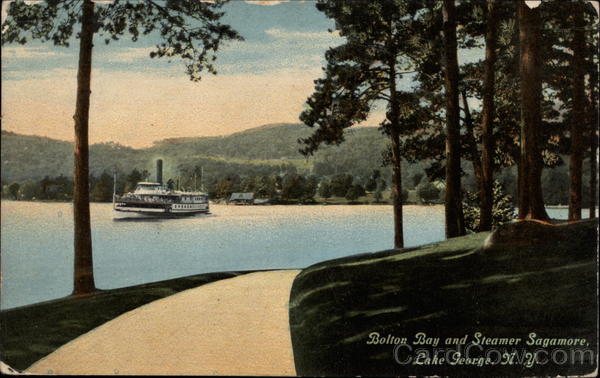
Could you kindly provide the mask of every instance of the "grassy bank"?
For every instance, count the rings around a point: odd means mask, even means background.
[[[25,369],[33,363],[73,339],[124,313],[150,302],[172,295],[181,291],[197,287],[208,283],[248,273],[251,271],[237,272],[209,273],[117,289],[101,291],[93,295],[80,298],[69,297],[27,306],[0,311],[0,346],[2,361],[17,369]]]
[[[415,335],[423,331],[428,337],[440,338],[438,346],[457,348],[461,341],[445,339],[449,337],[461,338],[467,335],[467,343],[472,343],[476,332],[489,337],[521,338],[522,342],[515,347],[521,351],[530,332],[548,338],[584,338],[597,357],[596,318],[596,222],[555,226],[534,225],[531,229],[506,229],[495,234],[495,244],[482,248],[488,233],[474,234],[416,248],[399,251],[393,250],[338,259],[316,264],[304,270],[296,279],[292,289],[290,305],[290,319],[296,368],[299,375],[367,376],[380,375],[483,375],[504,375],[579,374],[594,371],[594,364],[534,364],[530,367],[514,358],[510,364],[477,366],[463,363],[451,365],[448,361],[440,363],[419,359],[413,350],[424,347],[431,353],[432,345],[417,345]],[[407,363],[401,364],[394,360],[394,342],[386,337],[406,337],[407,348],[398,349],[398,359]],[[476,348],[472,354],[479,356],[483,354]],[[369,341],[385,341],[378,345]]]

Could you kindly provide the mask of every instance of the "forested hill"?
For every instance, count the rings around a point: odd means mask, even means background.
[[[136,149],[113,143],[94,144],[90,148],[90,167],[92,176],[99,177],[104,171],[111,175],[115,167],[120,177],[127,175],[134,169],[148,171],[152,180],[155,173],[155,159],[164,159],[164,179],[179,178],[187,181],[200,166],[204,175],[202,183],[210,184],[227,177],[278,175],[289,173],[298,173],[304,175],[315,175],[321,178],[342,174],[351,174],[363,186],[375,169],[380,169],[383,177],[389,184],[391,177],[389,167],[382,168],[382,152],[386,149],[387,139],[376,127],[361,127],[348,130],[346,140],[338,146],[324,146],[313,157],[307,158],[299,153],[298,139],[309,136],[313,130],[301,124],[272,124],[221,137],[193,137],[162,140],[147,148]],[[43,137],[22,135],[7,131],[1,131],[1,177],[3,186],[15,182],[38,182],[45,177],[72,176],[73,168],[73,143]],[[542,179],[546,204],[563,204],[567,202],[568,184],[568,166],[564,164],[554,169],[544,169]],[[429,164],[424,162],[417,164],[403,164],[403,188],[412,189],[422,180],[424,169]],[[515,196],[516,172],[513,167],[497,174],[496,178],[503,183],[509,194]],[[473,190],[475,185],[471,163],[464,161],[463,183],[468,190]],[[588,164],[584,162],[584,194],[588,189]]]
[[[183,138],[168,139],[156,142],[154,146],[147,150],[151,151],[176,155],[181,154],[189,155],[202,154],[241,159],[271,160],[276,159],[304,159],[299,150],[298,139],[309,137],[314,130],[301,124],[270,124],[225,136],[217,137]],[[369,148],[376,148],[381,149],[385,148],[386,138],[374,127],[359,127],[347,131],[348,135],[347,141],[335,149],[339,152],[355,154],[366,153]],[[330,152],[331,148],[324,147],[323,152]],[[317,153],[318,158],[325,154]]]
[[[213,137],[180,138],[166,139],[155,143],[149,150],[167,153],[203,154],[246,159],[279,159],[283,158],[294,159],[303,158],[298,152],[299,148],[298,139],[308,137],[312,131],[309,127],[298,124],[269,124],[225,136]],[[367,133],[380,139],[380,133],[374,128],[368,128]]]
[[[155,143],[151,148],[135,149],[114,143],[95,144],[90,147],[90,167],[92,175],[100,175],[103,171],[112,172],[116,166],[118,171],[127,172],[134,168],[154,172],[154,159],[161,158],[165,161],[165,176],[176,176],[179,170],[202,165],[207,177],[225,174],[269,174],[277,171],[295,169],[299,172],[323,175],[349,173],[358,176],[366,176],[381,166],[381,153],[386,147],[386,138],[374,127],[364,127],[348,130],[347,140],[339,146],[327,146],[311,158],[307,159],[299,153],[298,139],[309,136],[313,130],[300,124],[271,124],[226,136],[214,137],[198,137],[167,139]],[[72,143],[43,137],[22,135],[7,131],[2,131],[1,144],[2,182],[38,180],[46,176],[72,176],[73,162]]]

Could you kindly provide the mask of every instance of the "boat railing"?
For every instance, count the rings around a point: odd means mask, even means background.
[[[123,201],[137,203],[158,203],[162,204],[166,203],[171,204],[178,203],[182,203],[174,199],[168,198],[154,198],[147,196],[141,196],[129,193],[121,196],[115,195],[115,201]],[[208,202],[206,198],[201,202],[194,202],[197,203],[203,203]]]
[[[129,195],[117,196],[116,197],[116,201],[138,202],[139,203],[175,203],[176,201],[172,199],[164,198],[160,198],[156,199],[151,197],[139,196],[128,194]]]

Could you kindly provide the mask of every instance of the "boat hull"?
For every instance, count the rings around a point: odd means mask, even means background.
[[[197,209],[186,211],[153,211],[141,210],[125,209],[113,208],[113,219],[121,219],[164,218],[178,218],[194,216],[200,214],[208,214],[209,212],[208,207],[201,209]]]

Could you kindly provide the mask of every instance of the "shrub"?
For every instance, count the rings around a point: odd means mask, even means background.
[[[499,181],[494,181],[493,188],[493,207],[492,211],[493,221],[492,225],[494,228],[500,225],[511,221],[515,216],[515,210],[512,197],[506,194],[502,186]],[[466,192],[463,201],[463,207],[465,226],[468,231],[475,232],[479,231],[480,212],[479,203],[479,197],[478,192]]]
[[[429,182],[425,183],[418,184],[417,191],[417,195],[419,199],[423,202],[428,202],[435,201],[439,200],[440,196],[440,190],[436,186]]]

